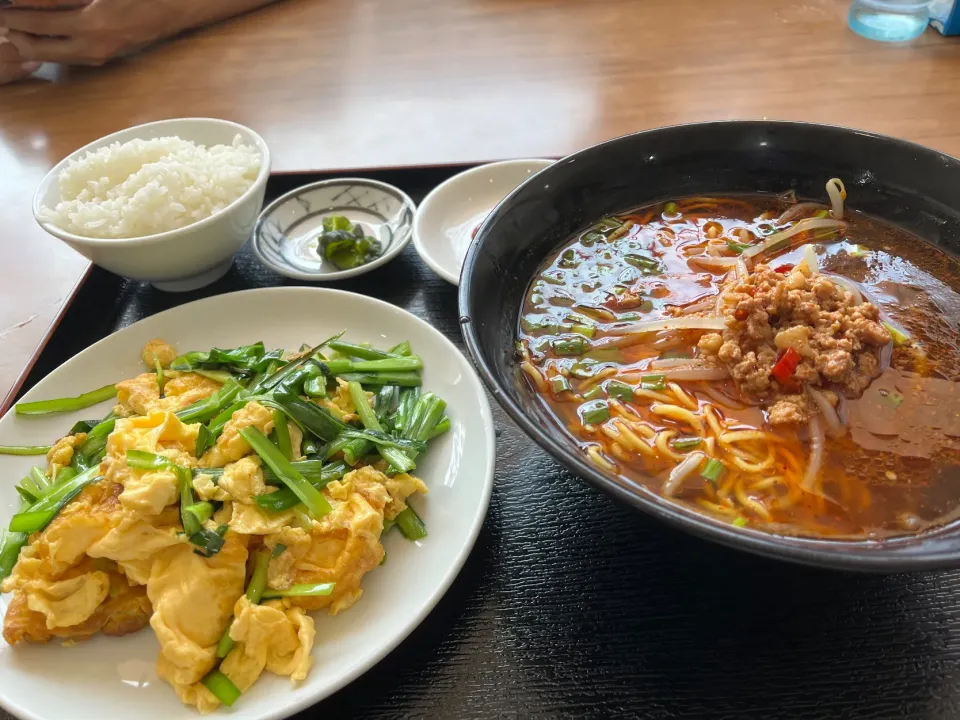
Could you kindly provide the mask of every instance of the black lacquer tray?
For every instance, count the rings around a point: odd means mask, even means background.
[[[749,556],[683,535],[594,490],[539,449],[492,402],[497,428],[497,472],[490,511],[474,551],[450,591],[416,631],[381,663],[340,692],[297,716],[301,718],[738,718],[960,718],[960,592],[960,571],[886,576],[819,571]],[[77,294],[25,382],[24,390],[77,352],[115,330],[167,308],[216,293],[294,283],[263,268],[246,246],[227,275],[211,286],[186,294],[167,294],[94,268]],[[398,259],[362,277],[330,285],[389,301],[429,321],[462,348],[455,288],[433,274],[409,245]],[[460,168],[412,169],[341,174],[376,178],[400,186],[416,201]],[[326,176],[275,176],[268,187],[268,200],[300,184]]]

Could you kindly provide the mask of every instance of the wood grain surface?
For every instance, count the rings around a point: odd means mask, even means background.
[[[572,475],[524,435],[491,398],[497,437],[496,479],[489,512],[475,548],[448,593],[409,638],[367,673],[328,699],[296,715],[296,720],[319,718],[513,720],[568,718],[608,718],[744,720],[956,720],[960,709],[960,571],[882,576],[821,571],[757,558],[681,534],[612,499]],[[227,275],[209,288],[175,296],[95,270],[28,379],[28,386],[87,345],[141,318],[201,297],[237,290],[294,284],[260,265],[247,246]],[[431,273],[410,246],[389,265],[332,286],[380,298],[422,317],[462,348],[455,288]],[[441,171],[376,174],[376,178],[402,187],[417,201],[444,176]],[[273,197],[294,185],[294,177],[272,180],[267,192]],[[38,652],[70,652],[51,645]],[[14,720],[1,709],[0,720]]]
[[[288,0],[262,10],[188,35],[97,70],[45,68],[40,78],[0,88],[0,237],[6,258],[0,270],[0,398],[10,389],[87,267],[85,260],[35,227],[30,209],[33,190],[48,168],[79,146],[127,126],[177,116],[217,116],[250,125],[263,135],[273,150],[276,172],[289,173],[336,169],[445,164],[539,155],[562,155],[605,138],[666,124],[725,118],[777,118],[844,124],[907,138],[960,155],[960,99],[955,80],[960,74],[960,45],[930,30],[910,46],[892,46],[861,39],[845,26],[848,0],[807,0],[799,4],[759,0]]]

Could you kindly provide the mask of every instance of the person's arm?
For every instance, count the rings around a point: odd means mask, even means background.
[[[14,7],[0,10],[0,29],[7,28],[6,38],[19,50],[20,61],[24,63],[39,62],[97,65],[183,31],[208,24],[270,4],[277,0],[94,0],[80,9],[42,10]],[[62,0],[63,4],[71,3],[75,6],[76,0]]]

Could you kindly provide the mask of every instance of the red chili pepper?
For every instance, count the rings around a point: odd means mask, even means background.
[[[774,271],[781,274],[786,274],[796,267],[792,264],[784,264],[775,268]]]
[[[776,380],[782,384],[788,384],[790,381],[801,359],[800,353],[791,347],[784,352],[773,367],[771,373]]]

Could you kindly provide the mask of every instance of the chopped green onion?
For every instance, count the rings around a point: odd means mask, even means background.
[[[0,446],[0,455],[12,455],[23,456],[46,455],[53,446]]]
[[[30,534],[46,527],[56,514],[56,510],[47,510],[45,511],[27,511],[15,514],[11,519],[8,530],[13,533],[23,533]]]
[[[25,533],[13,533],[3,530],[0,534],[0,580],[4,579],[10,575],[19,557],[20,552],[26,544],[29,536]]]
[[[634,389],[629,385],[617,380],[611,380],[606,383],[606,391],[609,396],[616,398],[620,400],[629,401],[633,399],[634,395]]]
[[[418,356],[409,356],[403,357],[397,356],[383,359],[355,361],[345,360],[332,360],[321,363],[321,367],[327,376],[340,375],[349,372],[368,372],[372,373],[417,371],[422,370],[423,364],[422,359]]]
[[[220,389],[211,395],[175,412],[176,416],[185,424],[200,422],[205,422],[216,415],[233,402],[243,388],[237,381],[231,378],[228,382],[223,385]]]
[[[198,429],[198,433],[195,445],[194,455],[198,459],[202,456],[207,449],[215,444],[216,440],[216,436],[206,426],[201,424]]]
[[[900,394],[896,392],[890,392],[884,395],[881,390],[882,402],[892,408],[897,409],[904,401],[904,397]]]
[[[341,434],[341,438],[363,441],[377,446],[381,453],[386,449],[391,448],[407,452],[423,452],[426,448],[426,442],[411,439],[394,437],[382,430],[368,429],[364,430],[349,428]],[[415,468],[410,466],[409,470],[397,470],[401,472],[407,472]]]
[[[450,430],[451,426],[451,422],[449,416],[444,416],[429,433],[427,436],[428,440],[439,436]]]
[[[229,528],[227,525],[220,525],[215,532],[205,528],[202,528],[188,538],[195,547],[194,552],[199,555],[206,558],[210,558],[219,553],[224,544],[224,536]]]
[[[852,245],[852,249],[848,249],[847,252],[851,257],[863,257],[867,255],[869,251],[866,247],[859,245],[856,244]]]
[[[590,358],[584,358],[575,362],[571,365],[569,370],[572,375],[579,378],[589,378],[593,376],[598,368],[599,365],[597,361]]]
[[[600,385],[596,385],[583,394],[581,398],[588,400],[592,400],[603,397],[603,389]]]
[[[273,398],[281,406],[286,414],[304,427],[311,433],[325,442],[330,442],[337,438],[348,426],[334,417],[326,410],[291,393],[276,393]]]
[[[202,684],[222,703],[228,707],[232,707],[236,701],[241,696],[241,692],[237,687],[224,673],[219,670],[213,670],[202,679]]]
[[[43,469],[37,466],[33,466],[30,471],[30,475],[37,487],[41,490],[43,490],[50,485],[50,478],[43,470]]]
[[[567,378],[561,375],[558,375],[551,378],[550,383],[553,394],[558,394],[570,391],[571,387]]]
[[[406,340],[398,344],[388,350],[388,353],[392,355],[409,356],[412,354],[412,350],[410,342]]]
[[[395,521],[396,525],[405,538],[409,540],[420,540],[427,536],[427,530],[424,524],[412,507],[408,506],[395,517]]]
[[[340,338],[347,330],[343,330],[311,348],[298,359],[284,365],[278,370],[261,378],[255,382],[251,382],[247,390],[247,395],[255,395],[272,389],[289,380],[317,353],[324,347]]]
[[[829,211],[825,209],[819,209],[814,213],[813,217],[822,218],[829,217]]]
[[[732,521],[732,525],[739,527],[745,527],[747,524],[747,519],[741,516],[739,516]]]
[[[311,377],[305,382],[303,388],[304,392],[308,397],[315,398],[327,397],[326,387],[327,381],[325,377],[319,376],[321,377]]]
[[[388,441],[394,439],[385,434],[375,413],[370,404],[365,391],[359,383],[354,381],[347,384],[357,413],[362,423],[367,430],[383,434]],[[397,446],[380,443],[377,447],[381,455],[397,472],[408,472],[416,467],[412,459]]]
[[[318,519],[330,512],[332,508],[326,498],[301,475],[272,443],[254,426],[248,426],[240,429],[239,433],[270,468],[282,483],[291,489],[304,504],[314,519]]]
[[[894,346],[899,347],[911,344],[911,338],[904,332],[890,323],[884,321],[881,323],[889,332],[893,341]]]
[[[100,421],[94,420],[88,420],[84,421],[82,420],[73,425],[68,434],[71,435],[75,435],[79,433],[88,433],[101,422]]]
[[[229,371],[223,370],[210,370],[199,368],[195,368],[191,372],[197,375],[225,384],[229,381],[235,379],[233,375]]]
[[[352,372],[340,374],[339,377],[347,381],[354,381],[359,382],[363,385],[394,385],[402,387],[413,387],[422,385],[422,377],[418,372],[414,371],[408,372],[378,372],[374,373],[360,372]]]
[[[254,556],[254,568],[245,592],[245,596],[250,603],[255,605],[260,603],[266,588],[269,564],[271,556],[275,557],[279,554],[275,550],[272,554],[265,548],[261,547]],[[217,646],[216,656],[221,659],[227,656],[235,643],[230,636],[230,630],[233,623],[232,619]],[[277,548],[286,547],[278,544]]]
[[[22,500],[31,505],[35,503],[39,499],[39,495],[35,493],[32,489],[27,489],[19,485],[14,488],[20,496]]]
[[[419,397],[403,431],[403,436],[416,442],[426,442],[430,434],[440,422],[446,408],[446,402],[430,391]],[[411,457],[416,457],[416,451],[407,451]]]
[[[675,449],[681,451],[694,449],[700,445],[703,439],[699,437],[680,437],[671,441],[671,446]]]
[[[641,376],[641,389],[648,390],[657,391],[666,389],[666,382],[664,374],[653,374]]]
[[[188,511],[195,504],[195,500],[193,492],[192,477],[188,472],[177,472],[178,468],[174,466],[169,469],[174,470],[179,478],[180,486],[180,517],[184,533],[190,538],[198,533],[203,529],[202,524],[197,516]]]
[[[87,437],[83,444],[79,448],[79,454],[88,458],[92,457],[105,447],[106,443],[107,437],[114,429],[116,420],[111,414],[95,426],[87,433]],[[78,457],[76,451],[74,457]]]
[[[581,335],[587,338],[592,338],[596,332],[596,326],[583,324],[573,324],[570,332]]]
[[[739,254],[750,247],[751,245],[747,243],[741,243],[728,239],[726,242],[728,249],[729,249],[736,254]]]
[[[581,421],[585,424],[596,424],[604,421],[609,418],[609,408],[606,400],[595,400],[582,404],[578,410]]]
[[[262,597],[264,600],[269,599],[274,599],[286,597],[308,597],[327,596],[331,594],[335,588],[336,583],[331,582],[326,583],[306,584],[294,585],[284,590],[266,588]]]
[[[575,251],[571,248],[569,248],[562,253],[558,262],[558,265],[563,268],[576,268],[579,264]]]
[[[26,523],[26,518],[21,517],[17,522],[18,526],[30,528],[21,532],[29,533],[42,530],[62,509],[71,500],[87,485],[98,479],[95,474],[99,467],[95,466],[79,474],[60,484],[50,487],[37,502],[23,511],[31,513],[30,523]]]
[[[126,451],[126,461],[128,466],[132,468],[147,470],[165,469],[168,468],[173,469],[177,466],[167,457],[145,451],[132,449]]]
[[[290,488],[282,487],[277,491],[256,497],[257,505],[272,512],[282,512],[300,504],[300,499]],[[350,469],[344,461],[325,464],[321,473],[313,474],[307,474],[304,470],[303,475],[317,490],[321,490],[328,484],[343,477]],[[320,464],[320,460],[302,460],[298,463],[290,463],[295,467],[308,463]],[[264,466],[264,478],[269,480],[268,471],[272,477],[272,471]]]
[[[283,411],[275,409],[272,412],[274,424],[274,429],[276,436],[276,443],[278,448],[286,460],[293,460],[293,454],[291,440],[286,416]]]
[[[558,338],[551,341],[551,346],[554,352],[560,356],[575,356],[584,354],[589,347],[589,343],[583,336],[578,336],[574,338]]]
[[[51,478],[51,482],[54,484],[59,484],[65,482],[74,477],[79,473],[73,468],[69,466],[57,468],[55,473]]]
[[[394,353],[377,350],[366,346],[336,340],[329,343],[330,348],[347,356],[355,357],[364,360],[374,360],[390,358]]]
[[[701,472],[701,477],[715,484],[716,484],[726,469],[724,464],[719,460],[711,457],[708,461]]]
[[[528,333],[543,331],[548,334],[554,335],[560,332],[560,327],[556,320],[548,316],[538,315],[528,315],[521,318],[520,323],[523,330]]]
[[[16,415],[39,415],[63,412],[71,412],[95,405],[110,399],[116,396],[116,385],[108,385],[101,388],[74,397],[24,403],[18,403],[15,407]]]
[[[624,261],[642,270],[646,274],[658,274],[662,273],[664,268],[662,263],[654,259],[648,258],[637,254],[629,253],[622,256]]]
[[[209,502],[202,502],[194,503],[185,508],[184,512],[193,515],[196,522],[202,525],[204,523],[213,515],[213,505]]]

